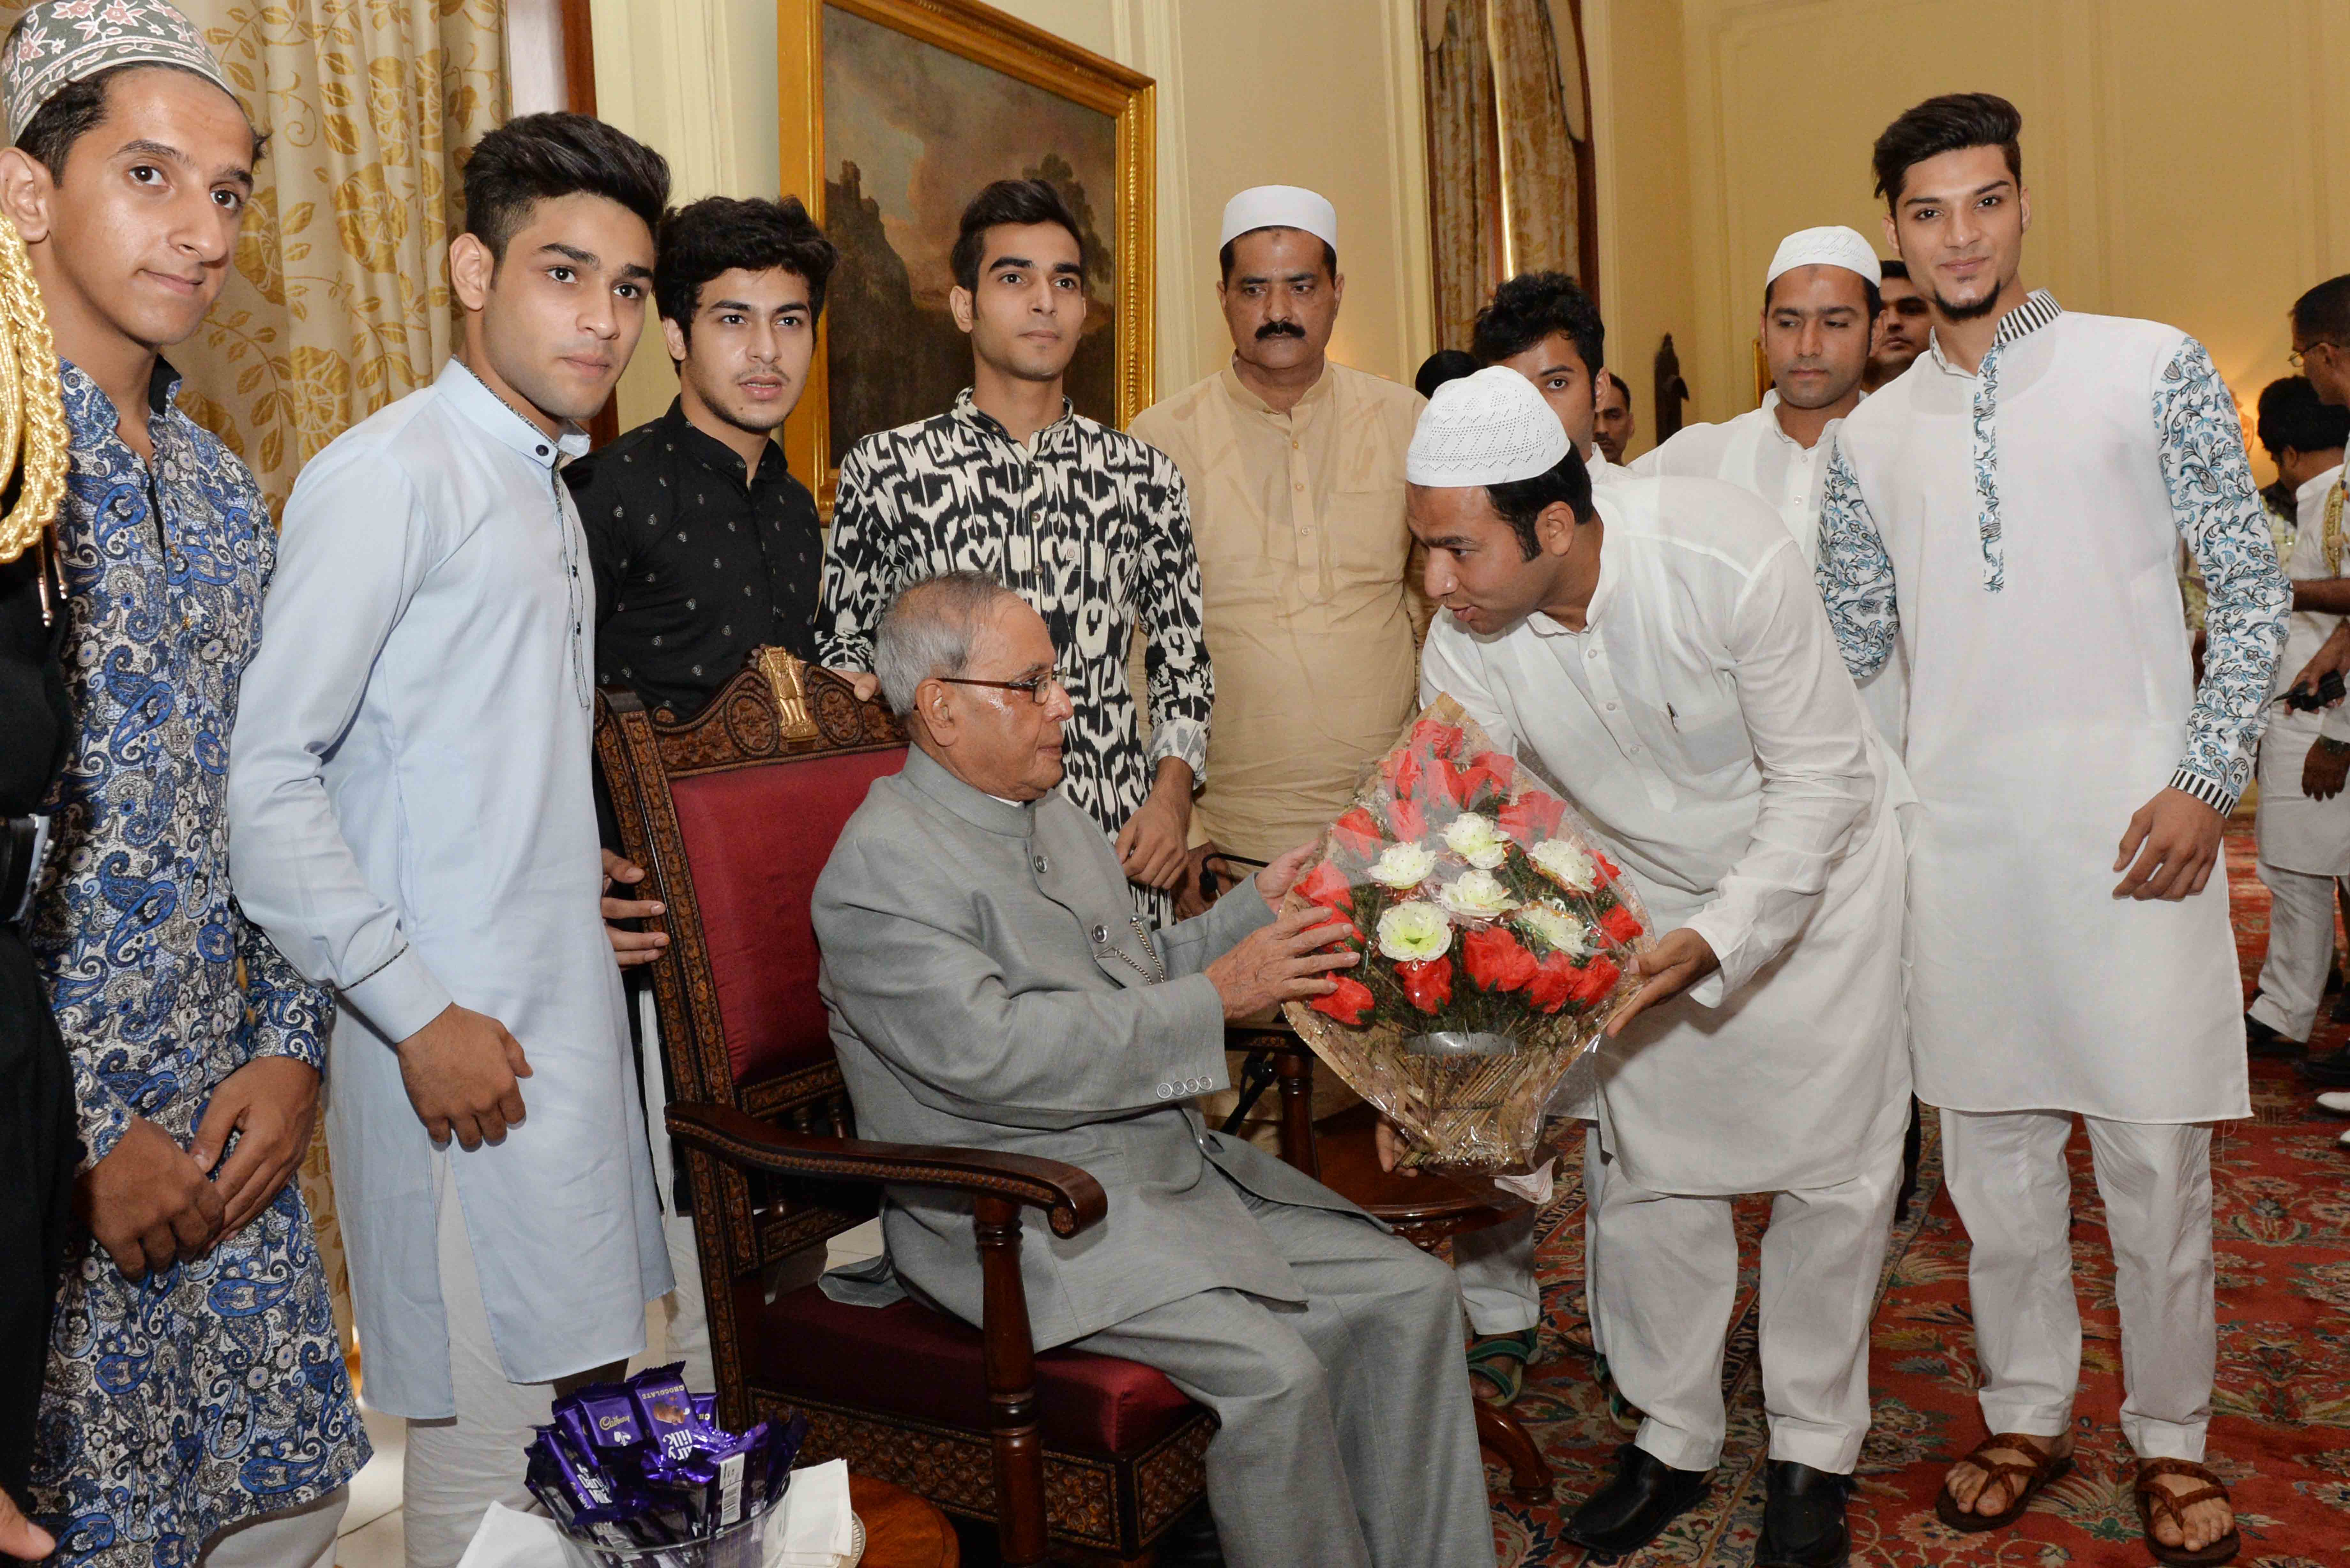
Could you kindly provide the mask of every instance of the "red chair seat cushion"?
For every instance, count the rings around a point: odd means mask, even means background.
[[[763,1304],[755,1287],[738,1292],[746,1368],[751,1380],[786,1395],[801,1394],[835,1404],[984,1432],[989,1425],[982,1337],[977,1329],[909,1300],[880,1308],[836,1303],[812,1284]],[[1161,1372],[1137,1363],[1061,1347],[1036,1355],[1035,1367],[1043,1441],[1051,1449],[1128,1456],[1147,1449],[1198,1409]]]

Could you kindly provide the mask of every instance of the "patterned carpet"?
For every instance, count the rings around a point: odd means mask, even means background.
[[[2210,1462],[2232,1489],[2246,1544],[2238,1563],[2265,1568],[2350,1564],[2350,1157],[2334,1144],[2345,1123],[2319,1113],[2287,1064],[2254,1063],[2252,1120],[2221,1127],[2214,1142],[2221,1355]],[[2119,1340],[2100,1205],[2081,1137],[2074,1136],[2075,1267],[2084,1311],[2085,1358],[2074,1470],[2007,1532],[1963,1537],[1936,1521],[1932,1501],[1947,1465],[1980,1440],[1962,1231],[1942,1190],[1930,1115],[1918,1194],[1895,1228],[1873,1339],[1874,1422],[1851,1511],[1856,1563],[1920,1568],[2059,1568],[2147,1563],[2130,1494],[2130,1460],[2118,1428]],[[1510,1499],[1493,1470],[1496,1529],[1503,1568],[1581,1563],[1583,1552],[1559,1541],[1561,1521],[1607,1472],[1616,1446],[1626,1439],[1593,1378],[1583,1301],[1579,1138],[1575,1138],[1563,1196],[1544,1215],[1540,1256],[1545,1303],[1543,1354],[1517,1406],[1559,1476],[1553,1502],[1530,1506]],[[1731,1406],[1729,1449],[1709,1499],[1626,1568],[1751,1568],[1761,1521],[1764,1438],[1752,1305],[1753,1244],[1767,1208],[1759,1199],[1739,1205],[1748,1273],[1723,1371]],[[2248,823],[2239,821],[2227,843],[2230,886],[2248,992],[2266,945],[2268,897],[2254,877]],[[2333,1050],[2346,1033],[2321,1018],[2317,1048]]]

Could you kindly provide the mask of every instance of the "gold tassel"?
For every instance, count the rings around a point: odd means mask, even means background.
[[[69,444],[54,345],[27,251],[13,221],[0,221],[0,486],[22,466],[22,479],[16,505],[0,521],[0,564],[11,562],[45,539],[66,490]],[[44,550],[42,581],[45,622],[52,615],[48,594],[52,552]],[[55,567],[62,589],[61,563]]]

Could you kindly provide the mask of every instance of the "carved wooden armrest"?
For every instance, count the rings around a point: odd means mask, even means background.
[[[704,1104],[674,1104],[667,1111],[667,1127],[673,1136],[727,1162],[747,1168],[785,1176],[937,1187],[1043,1210],[1054,1234],[1068,1238],[1102,1220],[1107,1199],[1097,1181],[1080,1168],[1055,1160],[993,1151],[842,1138],[785,1130],[733,1107]]]

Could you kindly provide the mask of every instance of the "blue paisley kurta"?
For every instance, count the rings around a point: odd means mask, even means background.
[[[71,483],[58,524],[69,594],[66,674],[78,729],[54,804],[57,834],[31,938],[71,1055],[86,1167],[109,1153],[136,1116],[187,1144],[219,1083],[254,1057],[283,1054],[320,1065],[331,1004],[288,964],[233,901],[227,872],[226,753],[241,676],[256,644],[276,542],[261,493],[244,465],[171,402],[178,380],[160,364],[152,389],[152,472],[119,437],[114,404],[70,363],[61,372],[71,439]],[[130,1282],[85,1233],[59,1293],[32,1480],[36,1508],[59,1532],[65,1564],[194,1564],[207,1536],[246,1517],[312,1502],[346,1483],[367,1455],[299,1184],[290,1181],[268,1209],[204,1257]]]

